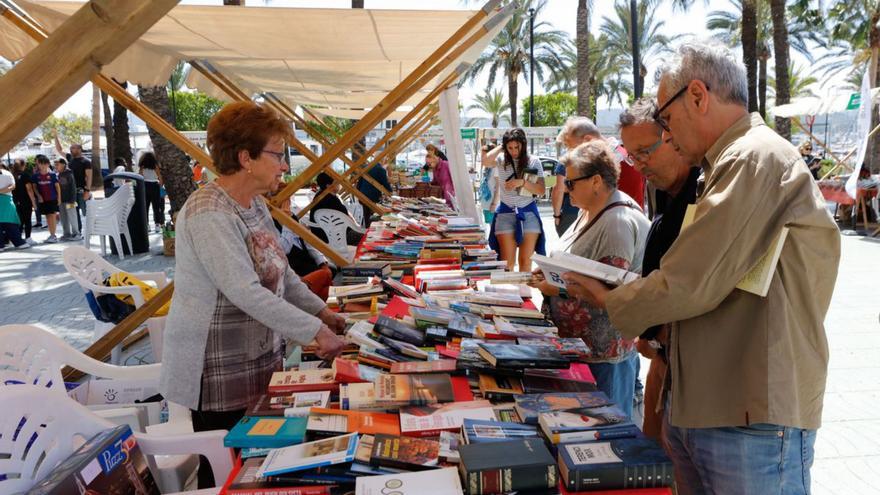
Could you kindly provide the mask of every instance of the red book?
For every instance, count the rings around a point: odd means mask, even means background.
[[[440,356],[449,358],[453,359],[457,359],[460,352],[460,348],[454,348],[448,345],[439,344],[435,346],[435,348]]]
[[[397,319],[402,319],[410,314],[409,311],[409,306],[398,296],[394,296],[388,303],[385,308],[381,311],[380,315],[387,316]],[[371,323],[377,323],[378,315],[373,317],[368,321]]]
[[[257,478],[256,473],[263,461],[263,458],[255,458],[247,459],[243,464],[240,455],[236,460],[227,480],[220,491],[219,495],[331,495],[331,489],[336,485],[308,486],[284,486],[285,483],[269,479]]]
[[[334,380],[338,383],[362,383],[369,382],[360,376],[359,369],[359,365],[357,361],[347,359],[335,358],[333,364],[333,369],[335,373]]]

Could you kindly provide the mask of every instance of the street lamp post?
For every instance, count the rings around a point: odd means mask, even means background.
[[[529,127],[533,127],[535,118],[534,97],[534,25],[535,11],[534,7],[529,9],[530,35],[530,63],[529,67],[530,77],[530,94],[529,123]],[[534,153],[534,139],[530,139],[530,149],[531,153]]]
[[[633,85],[634,95],[636,99],[642,97],[643,87],[641,75],[640,50],[639,44],[637,0],[631,0],[630,2],[632,54],[633,60]]]

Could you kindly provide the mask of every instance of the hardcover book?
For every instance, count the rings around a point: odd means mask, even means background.
[[[540,413],[605,406],[611,404],[611,400],[601,391],[594,392],[531,394],[514,397],[516,404],[515,408],[523,423],[530,424],[538,424]]]
[[[347,435],[332,437],[289,447],[280,448],[271,451],[257,472],[257,476],[263,477],[276,475],[295,471],[299,471],[353,461],[358,442],[358,436],[355,432]]]
[[[671,486],[674,481],[672,464],[659,444],[652,440],[644,437],[615,439],[606,441],[561,444],[558,449],[558,463],[561,476],[567,490],[574,491],[643,488]]]
[[[469,444],[476,443],[496,442],[521,438],[537,438],[540,434],[537,427],[520,423],[486,420],[464,419],[462,427],[462,437],[464,442]]]
[[[268,391],[275,394],[321,390],[338,391],[338,384],[335,380],[335,372],[331,369],[310,369],[312,370],[277,372],[273,373],[268,386]]]
[[[382,278],[389,276],[391,272],[391,264],[386,261],[356,261],[356,262],[343,267],[340,271],[344,277],[369,277],[376,276]]]
[[[379,476],[369,476],[357,477],[355,495],[463,495],[460,479],[455,468],[445,468],[426,471],[385,475]]]
[[[494,411],[490,402],[483,400],[479,401],[460,402],[441,404],[434,404],[422,406],[413,406],[401,408],[399,416],[401,433],[410,436],[437,436],[442,431],[455,431],[460,429],[465,418],[491,420],[495,418]]]
[[[462,445],[459,450],[460,458],[459,470],[464,480],[465,489],[469,495],[483,495],[504,493],[513,491],[546,490],[556,488],[558,481],[555,460],[545,446],[543,440],[535,437],[487,443],[479,443]]]
[[[405,469],[412,471],[436,468],[439,464],[440,446],[439,441],[423,438],[419,438],[379,434],[374,437],[370,463],[371,465]]]
[[[629,438],[638,436],[642,433],[638,428],[620,408],[614,405],[591,408],[587,408],[541,413],[539,417],[539,423],[544,434],[553,444],[577,442],[618,438]]]
[[[567,490],[564,485],[564,482],[560,482],[558,495],[673,495],[672,489],[668,487],[639,489],[613,490],[599,490],[581,491],[575,492]]]
[[[570,364],[568,360],[561,356],[557,350],[549,347],[529,347],[515,344],[503,343],[479,343],[479,354],[495,368],[568,368]]]
[[[306,417],[259,417],[245,416],[224,436],[224,443],[225,447],[244,448],[277,448],[301,443],[304,439],[307,421]]]
[[[306,428],[310,432],[315,432],[327,435],[338,435],[353,432],[364,434],[377,434],[382,433],[396,435],[400,434],[398,415],[375,412],[351,411],[335,409],[313,408],[309,417]]]

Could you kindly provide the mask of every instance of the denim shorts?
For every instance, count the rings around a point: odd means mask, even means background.
[[[512,213],[495,213],[495,234],[512,234],[516,231],[517,214]],[[538,216],[531,212],[525,212],[522,229],[523,233],[541,234],[542,230],[541,221]]]

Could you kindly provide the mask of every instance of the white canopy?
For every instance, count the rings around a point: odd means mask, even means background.
[[[180,60],[206,60],[249,93],[271,92],[291,103],[327,107],[326,114],[357,118],[375,105],[471,17],[475,11],[455,11],[281,8],[177,5],[103,71],[105,75],[139,84],[164,85],[174,67]],[[50,1],[18,0],[19,5],[51,32],[83,4],[79,1]],[[20,59],[37,44],[5,19],[0,18],[0,55],[11,60]],[[472,63],[494,36],[488,34],[405,104],[414,105],[443,77],[462,63]],[[215,96],[226,97],[198,71],[192,71],[186,84]]]
[[[859,92],[846,91],[826,95],[822,97],[806,97],[798,98],[788,104],[781,105],[771,108],[770,111],[775,117],[789,118],[803,116],[813,116],[839,112],[847,110],[851,97]],[[872,88],[872,99],[875,105],[880,101],[880,88]]]

